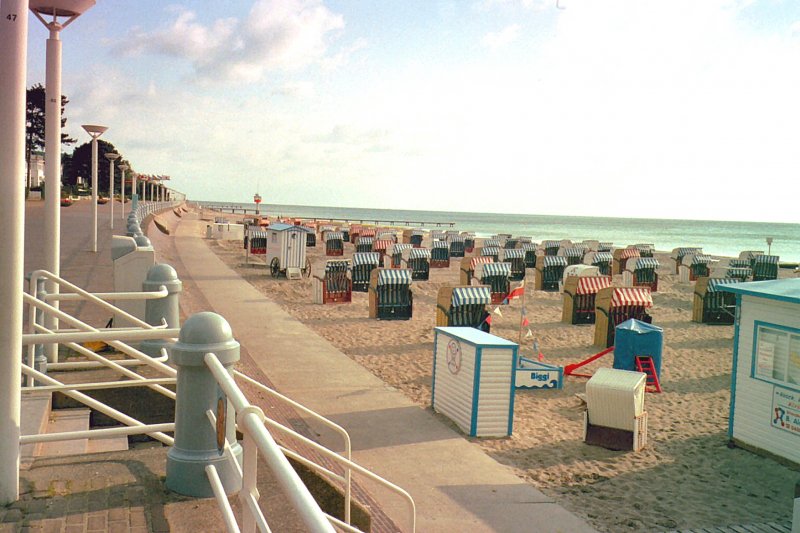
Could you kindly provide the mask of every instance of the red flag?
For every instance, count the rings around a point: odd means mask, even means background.
[[[520,285],[521,286],[517,287],[508,293],[506,300],[510,301],[511,300],[515,298],[521,297],[524,293],[524,280],[523,280]]]
[[[524,327],[529,325],[530,323],[527,317],[528,316],[523,317],[523,318],[521,326]]]
[[[485,322],[490,325],[491,325],[492,319],[491,320],[491,315],[487,315]]]

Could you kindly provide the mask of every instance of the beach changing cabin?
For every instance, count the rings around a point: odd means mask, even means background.
[[[735,313],[735,297],[733,293],[721,290],[724,285],[740,282],[734,278],[719,278],[701,277],[697,279],[694,289],[692,321],[699,323],[716,324],[724,324],[729,325],[734,323]]]
[[[612,253],[613,260],[612,263],[612,275],[617,275],[622,274],[626,269],[628,261],[634,258],[639,258],[640,254],[639,250],[633,247],[615,249]]]
[[[509,278],[511,271],[511,267],[510,263],[479,263],[475,265],[474,278],[482,285],[490,286],[491,298],[491,303],[496,304],[502,303],[507,297],[510,290],[510,282]]]
[[[775,280],[778,276],[779,256],[771,255],[757,255],[752,260],[752,269],[753,281]]]
[[[515,370],[517,366],[518,345],[505,339],[470,328],[446,327],[435,327],[432,388],[431,399],[433,409],[449,418],[466,434],[473,437],[504,437],[512,434],[515,388]]]
[[[490,332],[490,321],[486,306],[491,303],[491,294],[488,286],[445,286],[440,288],[437,297],[436,320],[436,326],[473,327],[486,332]]]
[[[587,408],[584,414],[584,440],[587,444],[599,446],[614,450],[622,450],[639,451],[647,444],[647,414],[644,407],[646,377],[645,373],[603,367],[598,369],[586,384],[586,398]]]
[[[402,252],[407,249],[413,249],[413,245],[409,243],[394,243],[389,247],[388,252],[389,256],[391,259],[390,264],[391,268],[402,268],[401,261],[402,263]]]
[[[266,230],[268,241],[266,255],[266,262],[273,277],[284,275],[289,278],[299,278],[302,273],[310,274],[310,265],[306,256],[307,230],[300,226],[281,223],[273,223]]]
[[[611,252],[601,252],[588,252],[584,257],[584,264],[598,267],[601,275],[611,275],[612,268],[613,256]]]
[[[658,275],[659,261],[652,257],[641,257],[629,259],[626,263],[626,269],[623,273],[623,284],[627,286],[641,286],[648,287],[652,292],[656,292],[658,287]]]
[[[374,318],[382,320],[407,320],[412,317],[413,303],[413,295],[411,291],[411,285],[412,281],[411,270],[405,269],[390,269],[378,268],[372,270],[370,275],[369,296],[369,318]]]
[[[461,260],[460,269],[460,283],[463,285],[470,285],[475,274],[476,264],[493,263],[494,261],[493,257],[483,256],[478,256],[476,257],[466,257]]]
[[[616,326],[632,318],[648,323],[653,322],[647,311],[653,304],[650,290],[645,287],[608,287],[599,290],[595,298],[596,308],[594,345],[602,348],[606,348],[614,345],[615,330]]]
[[[683,263],[684,256],[698,254],[702,253],[702,248],[698,247],[679,247],[673,249],[670,255],[670,257],[674,263],[674,274],[680,274],[679,268]]]
[[[598,291],[611,286],[612,280],[611,276],[594,275],[578,276],[567,276],[564,281],[562,321],[569,324],[593,324],[595,320],[595,299]]]
[[[431,250],[427,248],[421,248],[411,247],[413,248],[403,250],[401,254],[401,262],[404,266],[412,271],[412,280],[429,280]]]
[[[525,277],[526,272],[525,257],[525,251],[519,247],[514,249],[503,249],[501,252],[501,261],[511,264],[511,270],[509,278],[512,281],[522,281]]]
[[[537,244],[532,242],[528,242],[526,243],[522,243],[522,249],[524,253],[525,268],[536,268]]]
[[[733,292],[737,299],[737,321],[734,329],[733,350],[733,363],[728,436],[734,444],[750,450],[777,457],[796,465],[800,465],[800,278],[786,279],[726,285],[721,290]]]
[[[341,256],[344,252],[344,236],[342,232],[336,231],[326,231],[322,233],[325,246],[326,256]]]
[[[379,266],[380,258],[380,254],[376,252],[357,252],[353,254],[352,273],[352,290],[359,292],[368,292],[371,271]]]
[[[567,259],[561,256],[544,255],[537,260],[535,283],[535,290],[556,291],[560,289],[559,284],[562,280],[564,270],[567,266]]]
[[[430,264],[430,268],[449,268],[450,264],[450,259],[449,246],[447,242],[443,240],[433,240],[432,244]]]
[[[360,236],[356,238],[355,247],[355,251],[358,253],[372,252],[373,248],[374,238],[370,236]]]
[[[352,301],[352,292],[351,263],[349,259],[340,259],[336,260],[328,260],[323,263],[315,265],[312,272],[313,303],[318,304],[346,303]]]

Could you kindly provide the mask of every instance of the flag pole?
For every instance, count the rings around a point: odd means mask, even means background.
[[[522,327],[523,315],[525,311],[526,287],[525,281],[523,277],[522,283],[523,289],[521,301],[520,317],[519,322],[518,343],[521,347],[522,331]]]

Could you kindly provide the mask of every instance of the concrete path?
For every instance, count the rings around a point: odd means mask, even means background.
[[[542,493],[519,479],[511,469],[496,462],[429,410],[421,409],[398,391],[384,383],[265,297],[216,257],[202,238],[206,224],[194,215],[185,215],[177,226],[175,244],[177,253],[192,280],[210,306],[229,321],[235,336],[279,390],[341,424],[350,432],[356,461],[407,490],[415,500],[417,508],[417,530],[425,532],[487,531],[588,532],[594,530],[584,521],[568,512]],[[376,494],[383,510],[403,529],[409,527],[408,511],[400,499],[368,486]],[[319,429],[323,441],[329,438]]]

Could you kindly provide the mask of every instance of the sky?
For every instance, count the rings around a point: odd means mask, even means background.
[[[90,140],[79,126],[88,122],[110,127],[102,138],[114,144],[139,173],[171,175],[170,185],[196,200],[250,202],[257,191],[268,204],[597,216],[798,222],[798,171],[800,164],[800,3],[795,0],[359,0],[192,0],[173,4],[159,0],[98,0],[96,5],[63,30],[63,93],[69,97],[67,131],[82,142]],[[28,85],[44,82],[46,29],[30,16]]]

